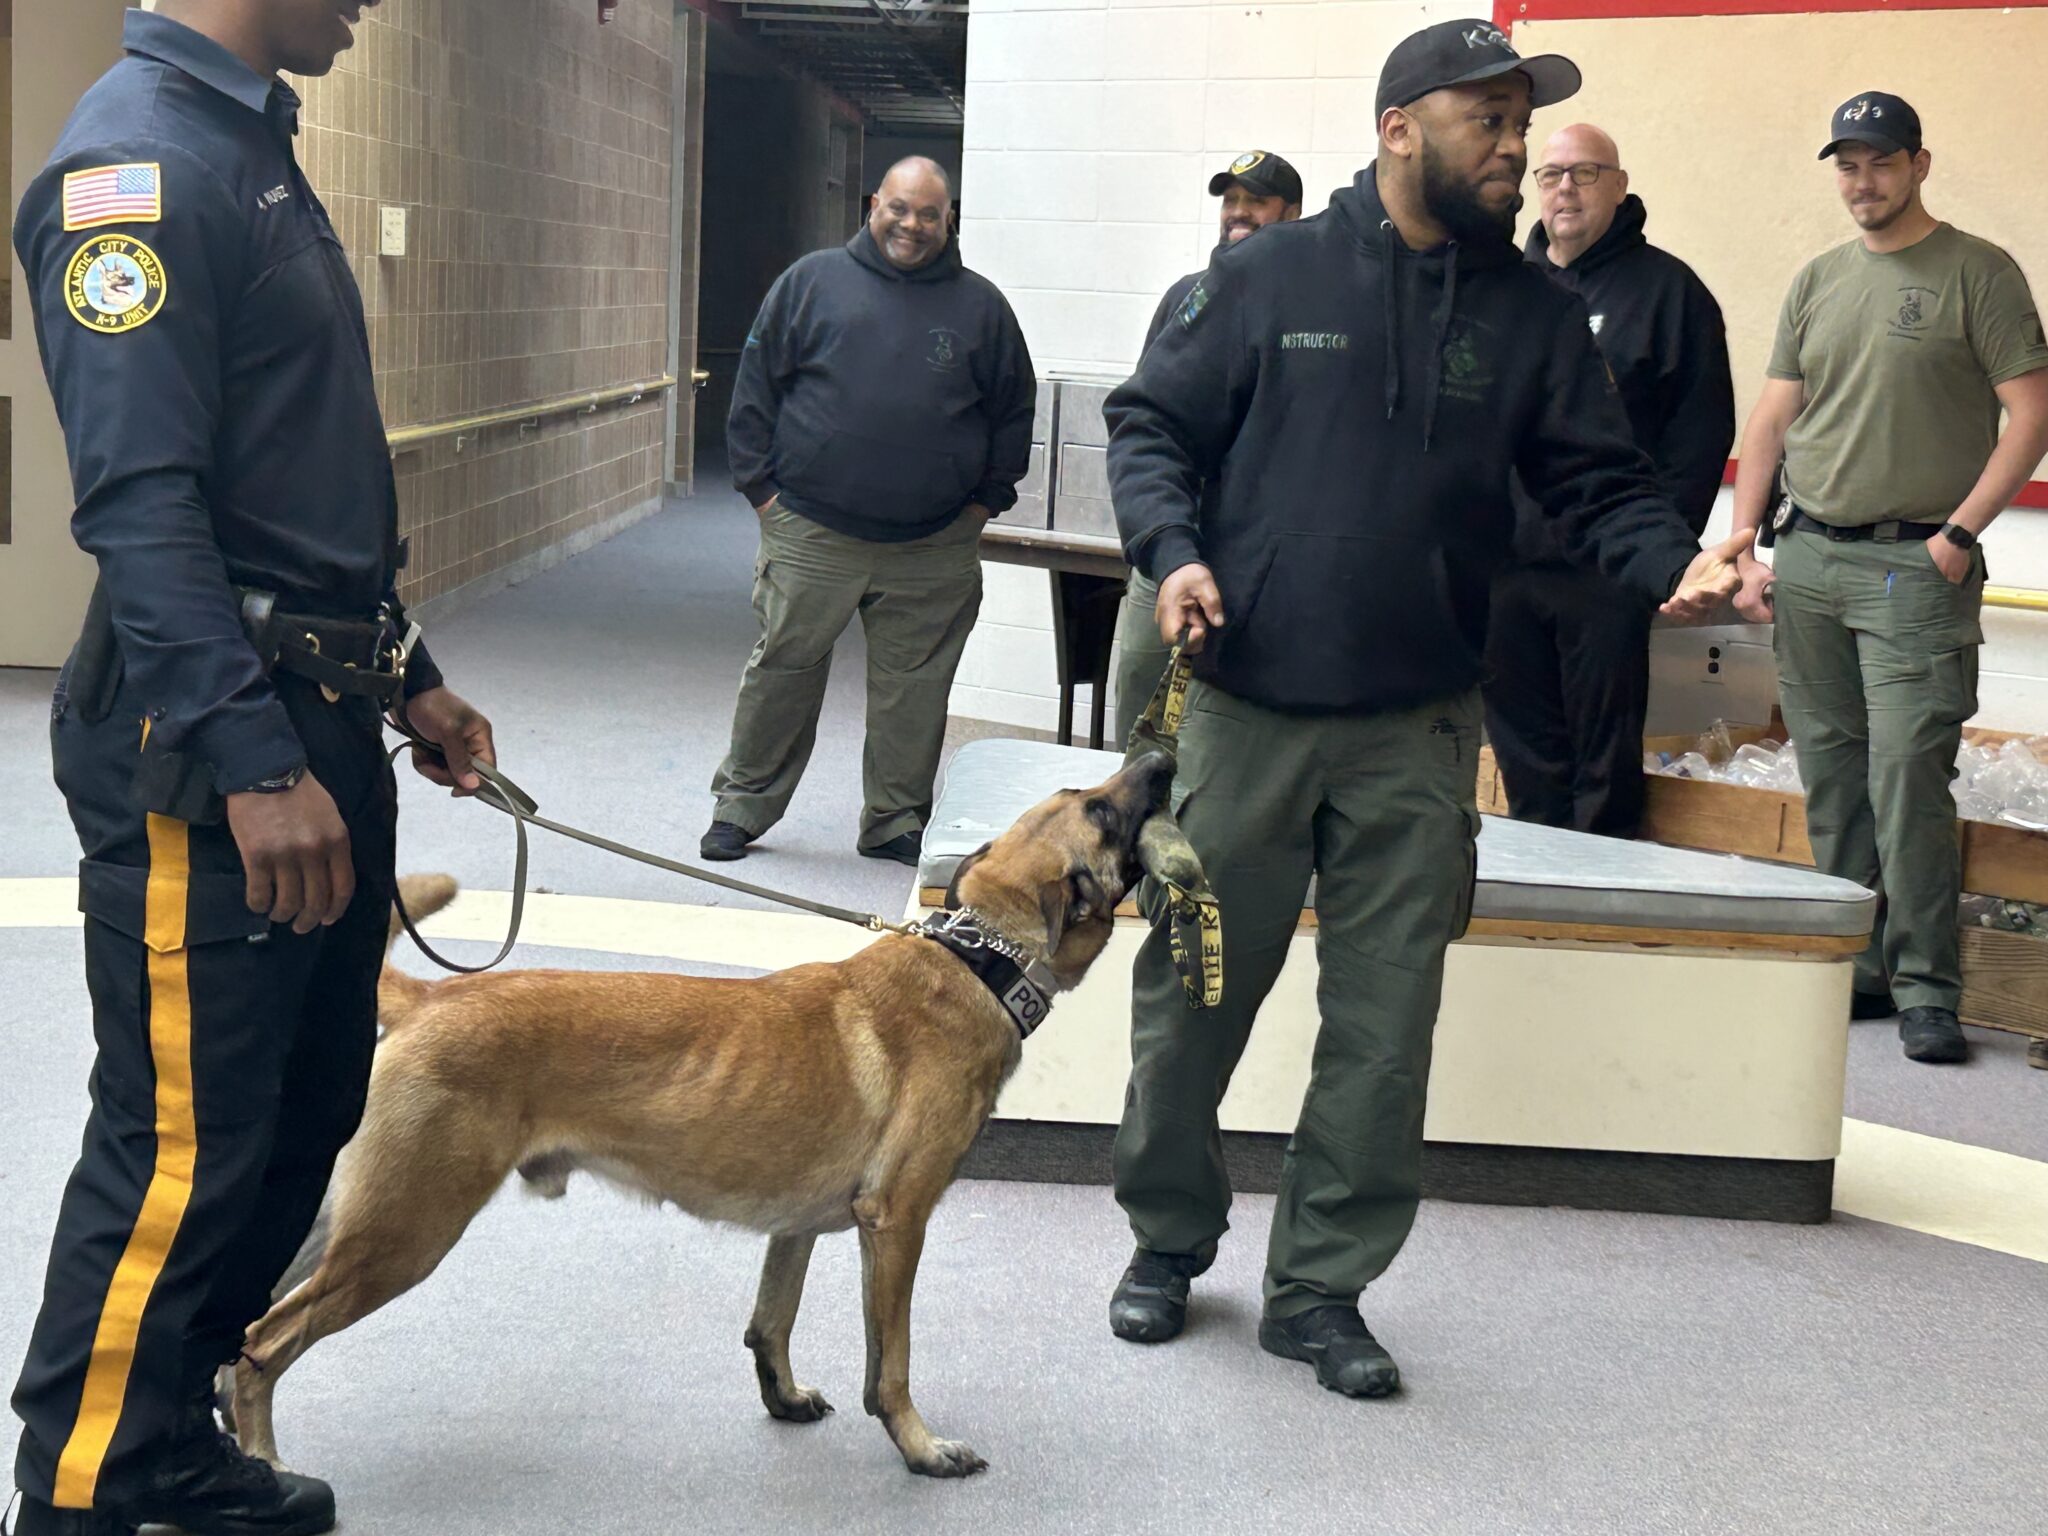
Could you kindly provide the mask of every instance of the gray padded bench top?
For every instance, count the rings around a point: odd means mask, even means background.
[[[1730,932],[1858,937],[1871,931],[1876,898],[1860,886],[1806,869],[1738,857],[1600,837],[1486,816],[1478,843],[1478,884],[1473,915],[1502,920]],[[961,859],[998,835],[1025,811],[1060,789],[1094,787],[1119,769],[1122,754],[1019,740],[989,739],[964,744],[949,763],[924,837],[919,886],[944,889]]]

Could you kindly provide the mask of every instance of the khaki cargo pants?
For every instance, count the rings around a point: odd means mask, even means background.
[[[763,515],[752,601],[762,632],[748,660],[739,692],[729,754],[714,776],[715,817],[759,836],[784,816],[814,748],[834,643],[858,614],[867,644],[867,709],[859,847],[873,847],[925,826],[944,737],[950,688],[981,605],[980,518],[965,512],[942,532],[912,542],[866,542],[829,530],[786,509],[778,500]]]

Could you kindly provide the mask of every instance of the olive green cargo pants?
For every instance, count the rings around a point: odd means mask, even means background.
[[[1116,636],[1119,653],[1116,675],[1114,742],[1119,749],[1129,741],[1131,731],[1149,703],[1168,664],[1172,649],[1160,639],[1155,612],[1159,584],[1133,569],[1120,606]]]
[[[1309,1088],[1287,1152],[1268,1249],[1265,1310],[1277,1318],[1329,1303],[1349,1303],[1393,1261],[1412,1225],[1419,1199],[1425,1096],[1446,948],[1468,924],[1475,876],[1475,776],[1482,710],[1478,691],[1397,713],[1320,718],[1276,713],[1196,683],[1180,740],[1181,824],[1209,874],[1223,911],[1225,1001],[1213,1010],[1190,1008],[1161,930],[1148,936],[1134,970],[1133,1071],[1114,1154],[1115,1189],[1140,1245],[1161,1252],[1210,1254],[1226,1229],[1230,1195],[1216,1113],[1262,1003],[1282,969],[1314,876],[1320,1022]]]
[[[1923,541],[1839,542],[1807,532],[1787,532],[1775,546],[1774,635],[1781,705],[1806,791],[1808,832],[1819,869],[1881,893],[1880,913],[1869,947],[1856,962],[1854,986],[1867,994],[1890,990],[1897,1007],[1957,1007],[1962,993],[1956,919],[1961,875],[1951,783],[1963,724],[1975,713],[1985,564],[1978,549],[1966,582],[1951,585],[1935,566]]]

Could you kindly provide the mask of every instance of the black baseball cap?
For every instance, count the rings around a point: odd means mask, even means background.
[[[1903,151],[1915,155],[1922,147],[1922,128],[1915,108],[1896,95],[1869,91],[1844,102],[1832,116],[1830,141],[1818,152],[1820,160],[1832,156],[1844,141],[1858,142],[1876,149],[1884,155]]]
[[[1291,205],[1303,202],[1303,185],[1299,174],[1287,160],[1268,151],[1252,150],[1240,155],[1225,169],[1216,173],[1209,181],[1208,189],[1210,196],[1221,196],[1233,182],[1240,183],[1259,197],[1279,196]]]
[[[1558,55],[1519,57],[1504,33],[1490,21],[1469,19],[1441,22],[1410,35],[1392,50],[1382,68],[1377,91],[1376,116],[1394,107],[1404,107],[1440,88],[1479,82],[1519,71],[1532,83],[1532,107],[1547,107],[1575,95],[1583,83],[1578,66]]]

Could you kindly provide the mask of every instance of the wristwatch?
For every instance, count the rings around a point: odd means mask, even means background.
[[[1977,537],[1973,532],[1953,522],[1948,522],[1941,525],[1940,534],[1957,547],[1967,551],[1976,545]]]
[[[261,781],[246,787],[238,793],[272,794],[285,793],[296,787],[306,775],[306,767],[302,765],[282,775]]]

